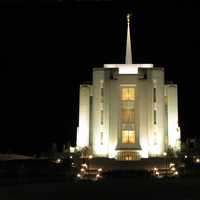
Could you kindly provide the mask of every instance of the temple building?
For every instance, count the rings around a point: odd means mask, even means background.
[[[180,129],[178,123],[178,112],[177,89],[177,85],[173,84],[166,84],[164,77],[164,69],[152,66],[154,64],[132,64],[132,57],[130,27],[130,15],[127,15],[127,38],[125,64],[106,64],[101,68],[93,68],[93,77],[92,84],[80,84],[79,124],[77,131],[77,148],[90,147],[93,155],[97,157],[102,157],[115,158],[121,160],[134,160],[142,158],[161,156],[166,152],[168,148],[173,148],[174,152],[180,150]]]

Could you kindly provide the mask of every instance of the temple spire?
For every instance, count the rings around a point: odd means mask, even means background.
[[[126,49],[125,64],[132,64],[132,55],[131,44],[130,29],[130,19],[131,15],[129,14],[127,14],[127,34]]]

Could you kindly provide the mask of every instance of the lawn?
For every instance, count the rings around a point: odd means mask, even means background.
[[[137,197],[139,199],[169,200],[172,199],[191,200],[200,199],[199,195],[200,185],[200,179],[196,178],[187,178],[165,179],[155,179],[145,178],[137,179],[120,179],[110,180],[102,182],[79,182],[75,183],[69,182],[42,183],[11,185],[13,186],[1,186],[0,191],[0,200],[5,200],[54,200],[52,199],[61,200],[73,199],[100,200],[127,198],[134,199]]]

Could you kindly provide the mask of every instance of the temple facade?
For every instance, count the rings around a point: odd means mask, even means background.
[[[162,156],[165,151],[169,148],[173,148],[174,152],[180,150],[180,129],[178,123],[178,112],[177,85],[173,84],[165,84],[164,69],[155,67],[151,64],[132,64],[131,38],[130,33],[130,14],[127,17],[127,38],[125,64],[106,64],[101,68],[94,68],[92,84],[84,84],[80,85],[79,121],[79,126],[77,129],[77,148],[89,147],[94,156],[114,158],[121,160],[134,160],[142,158],[146,158],[156,156]]]

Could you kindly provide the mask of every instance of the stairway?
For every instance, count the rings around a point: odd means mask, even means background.
[[[77,173],[77,178],[79,178],[81,180],[91,180],[95,181],[99,180],[103,178],[102,175],[102,169],[100,168],[89,168],[88,170],[88,166],[86,164],[82,164],[82,165],[80,169],[78,175]]]

